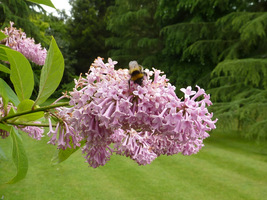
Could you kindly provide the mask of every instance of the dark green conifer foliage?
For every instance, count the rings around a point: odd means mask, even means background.
[[[237,12],[231,13],[219,19],[216,24],[220,30],[223,30],[220,36],[226,42],[229,38],[234,41],[229,44],[225,50],[221,52],[220,56],[221,62],[219,62],[212,72],[212,79],[210,83],[210,91],[213,97],[220,104],[215,104],[214,109],[215,112],[221,120],[220,124],[224,126],[229,120],[233,120],[237,121],[229,127],[241,130],[249,137],[255,137],[259,139],[267,139],[267,131],[266,127],[267,121],[267,41],[266,37],[267,31],[267,12],[254,12]],[[228,35],[231,37],[226,37]]]
[[[77,74],[87,72],[90,65],[94,60],[96,58],[99,56],[106,58],[107,56],[107,50],[105,46],[105,40],[109,33],[106,29],[106,11],[107,7],[113,4],[113,1],[107,0],[69,0],[72,7],[71,12],[71,17],[67,22],[68,30],[70,37],[70,50],[76,54],[77,64],[73,65],[75,69]]]
[[[14,22],[16,27],[22,28],[26,33],[28,37],[30,37],[34,38],[37,43],[42,42],[46,41],[45,40],[44,36],[40,34],[39,26],[35,24],[34,21],[38,17],[40,13],[39,11],[44,11],[40,5],[24,0],[0,0],[0,29],[2,29],[5,27],[10,26],[10,21]]]
[[[154,66],[158,64],[159,58],[159,53],[162,48],[162,44],[161,39],[159,35],[160,28],[154,17],[157,7],[157,0],[140,0],[136,1],[128,0],[116,0],[114,6],[109,7],[109,17],[108,24],[107,28],[111,31],[113,36],[108,38],[106,45],[112,48],[109,52],[109,55],[114,59],[119,61],[120,66],[127,67],[130,60],[137,60],[141,64],[145,66]]]
[[[227,127],[234,129],[242,130],[248,136],[254,136],[258,138],[267,138],[266,123],[267,125],[267,90],[266,86],[267,80],[267,1],[242,1],[236,0],[232,1],[218,0],[205,1],[185,0],[176,0],[170,1],[162,0],[159,5],[158,14],[162,21],[162,33],[165,39],[165,47],[163,53],[166,54],[166,62],[175,59],[169,67],[169,74],[175,74],[176,79],[175,82],[178,87],[184,86],[179,76],[184,79],[186,74],[191,74],[191,84],[197,83],[206,87],[209,85],[202,80],[209,80],[207,76],[203,76],[202,69],[205,75],[210,71],[209,91],[211,94],[214,104],[213,109],[215,116],[219,118],[218,125],[224,129]],[[193,75],[190,71],[194,71]]]
[[[171,79],[171,82],[178,88],[185,87],[188,85],[193,85],[197,84],[203,87],[208,85],[209,72],[213,69],[216,58],[219,50],[224,48],[224,45],[219,46],[217,45],[219,41],[213,39],[216,32],[215,20],[218,16],[222,16],[226,9],[214,8],[215,1],[198,1],[164,0],[160,0],[157,12],[157,18],[160,22],[162,28],[161,33],[164,37],[163,62],[162,66],[169,66],[164,68],[164,70]],[[223,3],[225,8],[227,3]],[[213,51],[209,50],[213,47]]]

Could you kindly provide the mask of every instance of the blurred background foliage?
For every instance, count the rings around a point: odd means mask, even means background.
[[[110,57],[119,62],[118,67],[127,69],[129,61],[136,60],[146,68],[154,67],[164,71],[172,84],[177,87],[177,94],[181,96],[179,89],[183,87],[198,85],[206,89],[211,95],[211,99],[214,104],[211,109],[219,120],[217,124],[220,130],[240,130],[244,136],[259,140],[267,139],[267,4],[267,0],[211,0],[207,1],[191,0],[69,0],[72,8],[70,17],[63,11],[58,11],[59,16],[48,15],[39,5],[23,0],[0,0],[0,25],[1,29],[9,25],[9,21],[14,21],[16,27],[20,27],[31,37],[46,48],[53,34],[64,56],[66,69],[62,83],[58,91],[57,95],[66,90],[71,90],[73,83],[73,78],[88,71],[90,65],[96,57],[100,56],[106,59]],[[38,66],[33,66],[36,70],[36,81],[38,81]]]

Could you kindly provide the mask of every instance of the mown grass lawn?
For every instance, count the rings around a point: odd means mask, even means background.
[[[91,168],[85,163],[80,151],[77,152],[64,162],[58,165],[51,166],[50,161],[55,149],[54,146],[46,145],[46,140],[36,141],[25,136],[23,137],[29,160],[29,170],[26,178],[15,185],[0,184],[0,199],[11,200],[81,200],[89,199],[110,200],[148,200],[153,199],[158,200],[162,199],[167,200],[189,200],[193,199],[202,200],[219,200],[224,199],[239,200],[262,200],[267,199],[267,143],[258,145],[253,142],[242,139],[233,134],[229,134],[213,133],[210,138],[205,141],[205,146],[197,155],[189,156],[175,155],[177,156],[163,156],[156,159],[151,165],[145,166],[139,166],[131,160],[127,158],[118,156],[113,156],[106,166],[95,169]],[[4,161],[0,161],[0,182],[2,183],[9,180],[14,174],[14,167],[9,157]],[[0,140],[0,144],[5,150],[7,142],[4,140]]]

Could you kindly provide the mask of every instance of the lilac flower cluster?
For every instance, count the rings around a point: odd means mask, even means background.
[[[127,156],[134,160],[141,165],[149,164],[157,157],[163,154],[170,155],[176,154],[180,152],[184,155],[189,155],[197,153],[203,146],[203,140],[210,135],[206,132],[216,128],[215,124],[217,120],[212,120],[212,113],[209,113],[206,107],[211,105],[210,96],[206,94],[204,90],[197,86],[198,91],[193,91],[191,87],[183,88],[181,90],[184,94],[184,100],[177,97],[175,93],[175,87],[170,84],[164,75],[159,70],[153,69],[153,71],[145,70],[147,75],[143,81],[143,86],[133,83],[127,84],[130,77],[128,69],[123,69],[115,70],[114,66],[117,62],[113,61],[109,58],[108,63],[104,63],[102,59],[98,58],[91,66],[85,78],[81,77],[75,81],[75,88],[70,94],[71,113],[67,114],[72,116],[69,120],[69,127],[73,127],[83,140],[85,140],[85,144],[82,150],[85,155],[87,162],[94,168],[105,164],[113,153]],[[154,75],[153,80],[150,78]]]
[[[42,48],[40,44],[35,44],[34,38],[30,38],[26,37],[26,33],[21,30],[22,29],[17,29],[13,26],[14,22],[10,22],[10,27],[5,27],[4,31],[0,30],[2,32],[9,37],[1,41],[0,40],[0,45],[1,43],[21,53],[27,58],[38,65],[44,65],[47,53],[46,49]]]
[[[18,128],[27,133],[28,133],[28,136],[32,137],[32,138],[37,140],[41,140],[41,139],[44,135],[43,136],[44,130],[44,129],[39,127],[31,126],[24,126],[26,127],[21,126],[23,127],[18,127]],[[39,124],[41,123],[37,121],[34,123]]]

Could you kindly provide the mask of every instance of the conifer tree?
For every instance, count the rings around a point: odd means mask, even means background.
[[[213,101],[217,102],[213,107],[215,114],[219,119],[218,123],[224,128],[227,126],[232,129],[242,130],[248,136],[255,136],[258,138],[267,138],[267,113],[267,89],[266,85],[267,75],[267,41],[266,37],[267,31],[267,1],[225,1],[221,0],[203,1],[186,0],[166,1],[161,0],[159,5],[158,14],[161,18],[163,26],[162,33],[165,39],[165,48],[163,52],[167,61],[175,60],[169,69],[169,73],[173,74],[177,84],[181,79],[185,79],[187,74],[191,75],[191,81],[201,85],[204,83],[201,79],[209,80],[207,76],[202,76],[211,73],[209,85]]]
[[[77,75],[81,73],[87,72],[90,65],[94,60],[97,56],[107,57],[107,50],[105,46],[105,40],[109,33],[106,29],[106,13],[107,7],[113,4],[113,1],[105,0],[69,0],[70,4],[72,7],[71,12],[71,16],[67,22],[68,30],[70,37],[70,50],[76,54],[77,64],[73,65],[76,70]]]
[[[140,0],[136,1],[126,0],[116,0],[114,6],[109,7],[109,17],[108,24],[107,28],[112,32],[112,37],[109,37],[107,41],[106,40],[106,45],[112,48],[109,52],[109,54],[113,59],[118,60],[120,65],[127,67],[130,60],[137,60],[141,64],[145,66],[155,66],[159,61],[159,57],[162,46],[161,40],[159,34],[160,28],[155,18],[155,14],[157,7],[157,0]]]
[[[210,91],[216,101],[221,103],[216,104],[214,108],[221,119],[221,124],[232,124],[231,128],[235,128],[246,132],[246,135],[250,137],[255,137],[259,139],[267,139],[267,53],[267,40],[266,36],[267,32],[267,12],[255,11],[256,10],[248,12],[239,12],[231,13],[219,19],[217,22],[218,29],[224,29],[225,33],[232,33],[232,40],[224,51],[222,51],[220,55],[221,59],[212,72],[212,79],[210,83]],[[220,37],[222,41],[227,41],[230,39],[222,35]],[[229,120],[236,120],[237,123],[229,123]]]
[[[46,43],[44,35],[40,34],[40,29],[37,23],[39,23],[35,20],[39,18],[40,14],[44,14],[45,12],[41,6],[37,4],[24,0],[0,0],[0,29],[2,29],[9,26],[10,21],[14,22],[16,26],[21,28],[26,32],[27,36],[34,38],[37,43],[43,42]],[[43,11],[41,12],[38,11]]]
[[[193,85],[198,84],[204,87],[208,86],[208,75],[216,64],[219,51],[225,48],[225,44],[218,41],[216,37],[217,30],[216,27],[216,20],[233,10],[234,5],[228,1],[222,1],[218,0],[206,1],[182,0],[160,0],[157,12],[157,17],[161,24],[161,33],[164,38],[164,49],[162,52],[164,56],[164,65],[169,67],[163,70],[171,77],[171,81],[175,84],[177,88],[185,87],[188,85]]]

